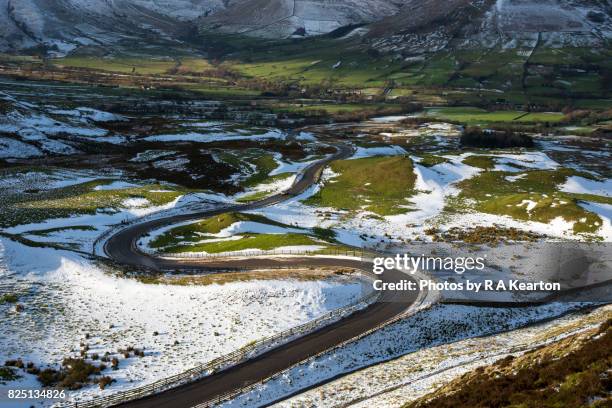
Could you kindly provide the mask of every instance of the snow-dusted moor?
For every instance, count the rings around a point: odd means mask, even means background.
[[[297,0],[121,0],[0,0],[0,408],[9,407],[396,407],[400,408],[467,407],[608,407],[611,401],[612,299],[612,3],[606,0],[390,0],[321,2]]]

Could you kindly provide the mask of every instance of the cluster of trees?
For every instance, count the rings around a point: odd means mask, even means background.
[[[489,148],[531,147],[534,147],[534,141],[532,137],[528,135],[507,130],[500,130],[482,129],[478,127],[468,127],[462,133],[460,141],[462,146],[470,147]]]

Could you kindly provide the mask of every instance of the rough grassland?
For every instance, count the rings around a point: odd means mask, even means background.
[[[479,156],[473,155],[475,156],[470,156],[463,160],[462,163],[473,167],[480,168],[486,170],[492,170],[495,166],[495,161],[493,157],[489,156]]]
[[[169,253],[199,252],[216,253],[256,249],[265,251],[287,246],[293,246],[314,245],[336,250],[351,250],[336,243],[334,231],[322,228],[302,229],[303,233],[294,231],[300,227],[294,227],[274,221],[260,215],[240,213],[226,213],[211,217],[198,222],[173,228],[160,235],[151,241],[149,246],[162,252]],[[270,225],[287,229],[286,233],[259,233],[246,231],[233,235],[240,239],[217,241],[218,237],[213,235],[218,233],[236,223],[247,221]]]
[[[221,151],[217,155],[219,159],[235,168],[236,170],[248,175],[240,184],[244,187],[252,187],[265,182],[271,182],[279,179],[268,175],[278,167],[278,163],[274,160],[274,155],[257,149],[252,149],[240,153],[234,152]]]
[[[548,223],[557,217],[561,217],[568,222],[574,222],[574,233],[585,232],[589,233],[597,231],[603,224],[599,216],[584,209],[577,203],[582,200],[594,201],[608,203],[612,202],[609,198],[591,195],[567,193],[558,191],[557,186],[562,185],[571,175],[577,175],[576,171],[567,168],[559,170],[536,170],[526,172],[524,177],[510,182],[505,178],[516,174],[502,171],[490,171],[484,172],[473,178],[459,183],[461,190],[459,198],[478,211],[499,215],[506,215],[519,220]]]
[[[108,184],[113,180],[98,180],[62,188],[38,191],[27,191],[23,193],[8,194],[0,198],[0,226],[6,227],[23,224],[39,222],[49,219],[67,217],[80,214],[94,214],[98,209],[117,208],[121,207],[124,200],[131,198],[144,198],[152,205],[162,205],[172,201],[184,193],[184,191],[174,190],[165,185],[153,184],[117,190],[94,190],[98,186]]]
[[[232,272],[228,273],[220,273],[201,275],[158,275],[154,276],[148,275],[139,277],[139,280],[148,284],[165,284],[185,286],[190,286],[195,285],[202,286],[214,284],[222,285],[227,283],[269,280],[286,280],[309,281],[318,281],[344,275],[350,275],[356,272],[351,269],[321,268],[319,269],[299,269],[283,270],[275,269],[269,270],[243,271],[239,273]]]
[[[407,212],[408,198],[413,194],[416,177],[413,170],[413,163],[408,157],[400,156],[392,157],[375,157],[352,160],[335,161],[330,168],[339,175],[326,183],[319,192],[305,201],[307,204],[355,211],[362,210],[370,211],[382,216],[402,214]]]

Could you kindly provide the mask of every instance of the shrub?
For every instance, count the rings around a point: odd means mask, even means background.
[[[102,368],[88,363],[83,359],[75,358],[65,358],[62,363],[61,369],[57,370],[49,368],[39,371],[37,377],[40,383],[44,386],[52,386],[74,390],[82,388],[84,384],[90,383],[90,376],[100,374]]]
[[[17,295],[15,294],[7,294],[9,293],[1,295],[0,298],[0,304],[9,303],[17,303],[18,299],[19,299]]]
[[[111,383],[115,381],[115,380],[108,376],[103,376],[98,380],[98,384],[101,390],[104,390],[106,386],[110,385]]]
[[[70,358],[66,358],[62,363],[62,369],[60,372],[62,379],[58,385],[63,388],[67,388],[72,390],[81,388],[84,384],[88,383],[89,376],[100,373],[100,368],[88,363],[84,359]]]
[[[0,367],[0,381],[11,381],[16,379],[20,377],[15,373],[15,370],[9,367]]]
[[[59,374],[57,370],[50,368],[48,368],[41,371],[37,376],[38,381],[45,387],[52,386],[56,385],[59,381]]]
[[[5,362],[5,366],[12,367],[20,368],[24,368],[24,364],[21,358],[17,358],[19,359],[11,360],[6,360]]]
[[[335,241],[336,237],[336,233],[333,230],[325,228],[317,227],[313,227],[312,230],[313,234],[318,238],[329,242],[330,241]]]
[[[26,372],[30,374],[37,375],[39,374],[40,370],[35,366],[33,362],[28,362],[26,365]]]

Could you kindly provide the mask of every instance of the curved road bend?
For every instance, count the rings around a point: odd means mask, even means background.
[[[245,362],[196,381],[147,397],[124,404],[120,406],[144,408],[159,407],[169,408],[190,407],[224,394],[258,382],[316,354],[320,353],[370,330],[406,311],[418,299],[418,292],[386,291],[370,306],[343,319]],[[317,181],[321,172],[331,161],[348,157],[352,152],[351,148],[341,144],[336,155],[316,163],[305,170],[302,178],[284,193],[250,204],[188,214],[181,214],[162,219],[153,220],[127,227],[108,239],[104,247],[106,255],[120,263],[159,270],[178,269],[212,270],[217,269],[250,269],[282,267],[349,267],[371,272],[372,264],[358,260],[311,257],[269,258],[199,260],[189,259],[181,260],[156,258],[139,251],[135,243],[145,233],[167,225],[216,215],[230,211],[245,211],[272,205],[284,200],[289,196],[300,194]],[[379,277],[385,282],[391,283],[414,278],[399,271],[388,271]]]

